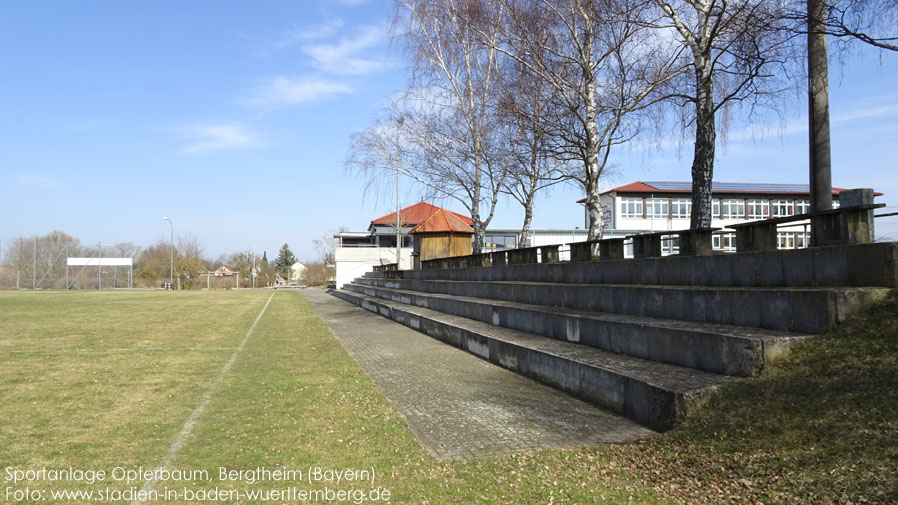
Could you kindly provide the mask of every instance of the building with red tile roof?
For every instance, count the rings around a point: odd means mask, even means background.
[[[471,218],[455,212],[447,210],[425,202],[420,202],[411,206],[401,209],[399,212],[400,223],[409,224],[413,223],[416,224],[424,222],[436,212],[441,210],[458,218],[463,222],[469,225],[473,223]],[[372,225],[379,224],[392,225],[396,225],[396,211],[371,221]]]
[[[393,212],[370,221],[367,231],[361,232],[342,232],[334,235],[338,242],[335,254],[337,287],[373,269],[373,265],[378,265],[397,262],[396,240],[397,236],[397,213]],[[443,226],[466,227],[473,233],[471,218],[425,202],[420,202],[399,210],[399,232],[401,243],[398,261],[402,269],[410,269],[412,264],[413,238],[409,233],[419,225],[428,222],[424,229]]]
[[[473,234],[474,230],[470,224],[471,221],[469,217],[466,222],[465,217],[444,209],[439,208],[426,219],[418,224],[408,232],[411,234],[435,233],[440,232],[466,234]]]
[[[691,213],[691,181],[637,181],[602,192],[600,199],[604,220],[604,237],[622,237],[639,233],[680,230],[689,228]],[[803,214],[810,210],[810,193],[808,184],[750,183],[712,182],[712,228],[725,228],[730,225],[749,221]],[[779,232],[780,248],[798,248],[807,246],[809,233],[805,222],[797,222]],[[735,250],[735,234],[726,231],[714,236],[714,247],[723,250]],[[833,205],[838,207],[840,194],[845,188],[833,187]],[[667,252],[673,252],[676,248],[674,241],[670,241]],[[588,228],[588,217],[584,206],[584,226]],[[582,198],[577,203],[585,204],[586,199]],[[873,196],[882,196],[878,191]]]

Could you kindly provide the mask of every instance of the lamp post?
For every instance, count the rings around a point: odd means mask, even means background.
[[[401,247],[401,230],[402,232],[400,217],[400,198],[399,194],[400,188],[400,167],[402,162],[401,157],[401,150],[400,152],[399,165],[396,166],[396,244],[396,267],[398,271],[400,269]],[[400,116],[397,120],[397,127],[401,129],[404,123],[404,118]]]
[[[173,225],[171,220],[167,217],[163,217],[163,220],[169,221],[170,229],[170,280],[169,289],[172,290],[173,286]]]

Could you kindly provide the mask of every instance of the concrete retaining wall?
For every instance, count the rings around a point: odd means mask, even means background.
[[[743,287],[776,287],[855,286],[898,287],[898,246],[894,243],[876,243],[860,245],[735,254],[719,254],[707,256],[673,256],[654,258],[564,263],[512,265],[457,269],[416,270],[403,272],[403,277],[409,279],[445,279],[450,280],[548,282]]]

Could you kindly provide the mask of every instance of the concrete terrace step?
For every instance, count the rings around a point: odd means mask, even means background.
[[[752,376],[759,372],[768,360],[783,352],[788,345],[806,335],[754,328],[605,313],[496,300],[447,295],[439,295],[349,283],[343,289],[370,296],[431,309],[444,313],[580,344],[612,352],[711,372],[737,376]]]
[[[688,286],[632,285],[533,282],[499,281],[468,281],[408,279],[394,280],[359,278],[354,283],[365,285],[419,292],[501,300],[520,303],[551,306],[628,315],[761,328],[804,333],[823,333],[848,316],[888,293],[888,288],[740,288]]]
[[[667,430],[681,420],[710,394],[722,386],[738,380],[734,378],[609,352],[569,342],[556,340],[443,313],[434,310],[386,300],[350,291],[332,290],[333,295],[479,356],[495,364],[533,378],[620,414],[655,430]]]
[[[667,285],[742,287],[814,287],[819,286],[898,287],[898,246],[894,243],[872,243],[859,245],[702,256],[673,256],[654,258],[601,261],[510,265],[457,269],[437,269],[402,271],[403,278],[430,280],[508,281]]]

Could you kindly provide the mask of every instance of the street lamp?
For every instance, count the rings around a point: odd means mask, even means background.
[[[164,220],[168,221],[170,225],[170,234],[171,232],[170,239],[170,280],[169,289],[171,290],[173,287],[173,225],[171,220],[167,217],[163,217],[163,221]]]

